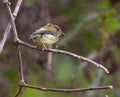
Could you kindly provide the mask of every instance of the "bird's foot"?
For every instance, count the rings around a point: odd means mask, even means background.
[[[42,47],[42,51],[49,49],[48,48],[44,46]]]

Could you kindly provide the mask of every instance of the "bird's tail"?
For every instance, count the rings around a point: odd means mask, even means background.
[[[31,34],[29,38],[27,39],[30,40],[35,38],[35,35]]]

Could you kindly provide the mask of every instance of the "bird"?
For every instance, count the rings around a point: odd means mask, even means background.
[[[59,26],[51,23],[47,23],[46,25],[41,27],[34,32],[30,35],[29,40],[33,40],[39,47],[39,45],[43,46],[43,49],[47,49],[47,47],[51,45],[56,43],[57,42],[58,42],[60,36],[63,35],[64,35],[64,34]]]

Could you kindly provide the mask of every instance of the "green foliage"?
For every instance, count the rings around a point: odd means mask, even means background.
[[[102,32],[103,36],[110,35],[108,34],[113,34],[114,35],[117,31],[118,28],[120,24],[120,20],[117,15],[117,10],[113,8],[110,6],[110,2],[107,0],[102,1],[104,2],[100,2],[99,6],[100,8],[99,9],[101,13],[101,17],[99,19],[100,22],[98,22],[102,24],[102,28],[101,26],[100,31]]]
[[[104,11],[108,11],[111,7],[110,8],[110,4],[109,0],[101,0],[99,3],[98,8],[99,8]]]

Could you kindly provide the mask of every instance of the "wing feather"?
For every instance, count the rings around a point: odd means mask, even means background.
[[[41,30],[43,31],[38,31],[31,33],[34,35],[39,34],[43,35],[44,34],[50,34],[54,35],[54,32],[50,30]]]
[[[38,30],[34,32],[30,35],[29,40],[34,39],[35,38],[37,34],[43,35],[44,34],[50,34],[54,35],[54,32],[50,30],[46,30],[38,31]]]

